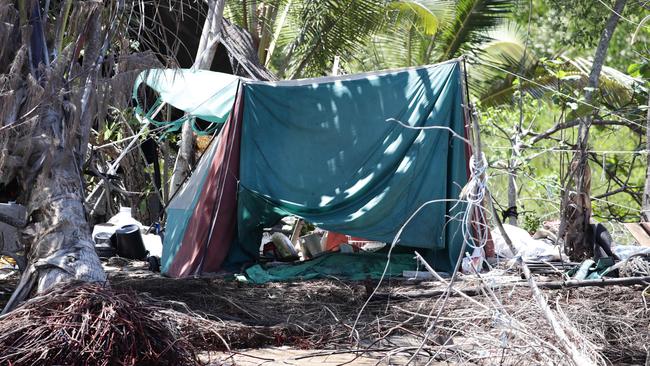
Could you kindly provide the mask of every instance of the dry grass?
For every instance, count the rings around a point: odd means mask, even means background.
[[[468,298],[450,297],[430,336],[423,342],[425,332],[442,303],[440,296],[408,298],[403,294],[414,294],[420,289],[442,288],[442,284],[432,283],[409,284],[393,281],[381,287],[377,296],[364,311],[356,328],[352,328],[357,314],[374,285],[368,282],[343,282],[336,279],[254,285],[221,279],[169,279],[150,274],[139,277],[124,273],[113,273],[110,282],[117,293],[138,293],[130,307],[145,306],[150,318],[167,325],[189,343],[189,350],[239,352],[246,349],[280,346],[312,350],[353,353],[357,357],[371,357],[385,363],[414,359],[487,365],[542,364],[571,364],[527,288],[504,281],[489,291]],[[549,303],[562,323],[578,331],[567,334],[583,353],[590,355],[593,362],[601,364],[644,364],[648,358],[647,346],[650,342],[650,312],[644,301],[644,287],[615,287],[544,290]],[[465,277],[458,286],[476,288],[476,279]],[[33,343],[33,347],[43,347],[42,343]],[[103,299],[108,304],[118,299]],[[419,357],[413,357],[420,345]],[[34,326],[45,326],[37,321]],[[400,293],[399,297],[388,296]]]
[[[441,287],[433,283],[406,286],[403,282],[383,286],[380,290],[381,296],[371,302],[362,315],[356,329],[351,329],[357,314],[373,286],[365,281],[354,283],[328,280],[252,285],[217,279],[133,279],[116,277],[111,280],[114,285],[148,293],[155,297],[179,301],[211,318],[223,320],[215,328],[233,349],[285,346],[307,349],[348,349],[377,350],[387,357],[399,354],[413,354],[423,340],[425,331],[441,305],[440,297],[426,298],[390,298],[389,293],[414,293],[417,289]],[[476,303],[461,297],[450,297],[432,334],[423,345],[421,355],[427,358],[452,362],[471,362],[479,364],[520,364],[524,359],[530,364],[570,364],[568,359],[534,301],[528,288],[506,284],[494,290],[494,296],[487,293],[473,297]],[[643,287],[604,287],[545,291],[549,303],[563,323],[579,330],[579,334],[569,334],[573,342],[596,363],[604,364],[645,363],[647,356],[646,344],[650,344],[650,313],[643,300]],[[466,278],[460,286],[475,287],[475,283]],[[215,343],[213,349],[223,348],[223,343]]]

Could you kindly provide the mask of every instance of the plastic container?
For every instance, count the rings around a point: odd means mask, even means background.
[[[134,224],[126,225],[116,230],[115,234],[117,254],[122,257],[131,259],[142,260],[146,259],[147,254],[141,234],[139,226]]]
[[[97,254],[101,258],[108,258],[116,255],[116,251],[115,246],[113,238],[114,234],[107,232],[98,232],[92,237],[95,243],[94,248]]]
[[[578,280],[582,280],[586,279],[590,271],[591,266],[592,266],[596,263],[592,260],[590,259],[586,259],[588,260],[583,261],[578,270],[574,276],[573,279]]]
[[[126,225],[137,225],[138,227],[142,227],[141,223],[132,217],[131,208],[129,207],[120,207],[119,212],[108,220],[108,224],[112,224],[117,226],[122,227]]]
[[[93,235],[93,239],[96,245],[105,244],[111,244],[111,238],[113,234],[109,232],[97,232],[97,233]]]
[[[316,233],[312,233],[301,238],[304,252],[305,255],[310,258],[314,258],[323,252],[323,246],[321,242],[321,236]]]
[[[94,247],[95,251],[100,258],[107,258],[114,257],[116,253],[116,251],[114,247],[107,243],[103,243],[101,244],[96,244]]]

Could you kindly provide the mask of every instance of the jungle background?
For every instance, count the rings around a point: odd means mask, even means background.
[[[484,148],[489,161],[491,185],[496,201],[502,210],[515,205],[519,210],[518,224],[533,231],[541,222],[559,217],[562,188],[576,147],[578,120],[593,113],[597,120],[590,132],[589,162],[592,172],[592,200],[594,216],[601,221],[639,221],[641,213],[647,161],[646,118],[648,101],[647,84],[650,68],[648,64],[648,1],[628,1],[610,42],[596,97],[585,103],[585,92],[595,50],[605,23],[614,10],[615,2],[606,0],[586,1],[536,0],[504,1],[430,1],[226,1],[224,12],[225,18],[250,32],[256,45],[260,62],[279,78],[301,78],[430,64],[463,55],[467,58],[470,94],[479,115]],[[107,125],[100,135],[118,139],[123,136],[110,134],[120,123]],[[176,135],[168,135],[171,142],[168,154],[174,154]],[[151,193],[152,186],[138,190]]]
[[[544,221],[560,218],[563,192],[572,190],[570,176],[585,177],[581,172],[572,176],[570,167],[573,156],[587,156],[591,186],[586,189],[596,219],[609,223],[646,220],[650,207],[650,185],[647,178],[648,154],[648,48],[650,5],[642,0],[561,1],[557,0],[328,0],[211,1],[159,0],[126,2],[2,0],[0,7],[3,46],[0,62],[3,83],[0,137],[0,202],[15,201],[28,206],[28,222],[13,223],[22,229],[31,262],[45,253],[64,252],[81,240],[91,249],[79,225],[102,223],[117,213],[121,205],[134,208],[134,217],[148,225],[162,220],[164,208],[193,167],[217,127],[189,119],[169,106],[154,109],[153,98],[145,92],[136,97],[158,115],[152,125],[140,123],[131,89],[138,72],[152,68],[200,68],[233,73],[256,79],[296,79],[431,64],[462,56],[466,67],[470,98],[481,127],[482,143],[489,165],[490,188],[504,219],[532,231]],[[102,278],[97,261],[93,260],[98,278]],[[622,230],[609,224],[615,234]]]

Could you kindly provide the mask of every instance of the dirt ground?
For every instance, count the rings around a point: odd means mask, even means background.
[[[444,290],[446,286],[438,282],[414,282],[390,279],[380,286],[372,298],[368,300],[377,283],[373,281],[349,282],[334,278],[318,280],[258,285],[220,278],[200,278],[172,279],[147,271],[144,263],[118,261],[106,266],[111,285],[115,289],[133,290],[143,296],[165,301],[173,309],[196,314],[212,321],[211,334],[192,332],[189,336],[202,351],[201,358],[209,364],[246,365],[343,365],[406,364],[420,347],[423,353],[413,360],[431,361],[436,365],[461,363],[476,364],[523,364],[566,364],[568,360],[558,343],[553,331],[541,314],[528,288],[522,285],[520,274],[495,271],[479,279],[469,276],[460,277],[457,287],[474,288],[481,283],[490,285],[488,290],[467,297],[435,295],[434,290]],[[572,340],[596,356],[600,364],[646,364],[650,359],[650,309],[648,305],[650,294],[644,286],[612,286],[543,291],[550,305],[566,325]],[[0,302],[5,302],[18,279],[14,277],[0,281]],[[434,321],[436,330],[426,334]],[[538,282],[553,278],[538,276]]]

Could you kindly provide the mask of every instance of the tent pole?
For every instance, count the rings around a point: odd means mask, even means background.
[[[496,214],[489,189],[486,188],[487,193],[485,196],[486,203],[491,207],[498,229],[512,252],[517,257],[517,262],[521,268],[531,290],[534,299],[540,307],[545,318],[553,330],[561,345],[577,366],[590,364],[590,360],[576,345],[573,341],[569,339],[568,334],[578,332],[570,325],[563,326],[550,308],[543,294],[539,288],[529,268],[524,260],[518,254],[505,230]],[[478,121],[474,114],[468,111],[472,125],[472,137],[470,140],[473,146],[474,159],[482,159]],[[465,82],[464,89],[467,93],[467,75],[465,72],[465,58],[462,57],[463,64],[462,71]],[[469,102],[469,97],[467,94],[467,99],[468,103],[465,109],[471,108]]]
[[[466,60],[465,56],[462,56],[458,59],[461,63],[461,68],[462,82],[461,89],[466,102],[464,109],[466,123],[471,123],[471,131],[470,140],[472,144],[473,155],[475,159],[480,159],[482,154],[480,136],[478,122],[472,113],[472,106],[470,101],[469,92],[468,78],[466,70]]]
[[[478,120],[472,111],[473,107],[470,101],[469,92],[469,88],[466,63],[466,57],[462,55],[459,59],[461,66],[461,78],[462,76],[461,88],[465,101],[464,111],[466,120],[466,129],[469,133],[469,138],[473,155],[475,162],[482,158],[483,154],[481,146],[480,132]],[[486,218],[485,222],[479,222],[475,230],[485,230],[487,231],[486,235],[488,240],[485,247],[485,257],[492,257],[495,255],[494,244],[491,239],[491,237],[488,227],[487,229],[488,223]],[[487,211],[487,207],[492,207],[491,197],[489,193],[485,195],[482,205]],[[481,225],[485,225],[485,228],[481,228]],[[505,238],[507,235],[503,232]],[[469,127],[467,124],[472,124]]]

